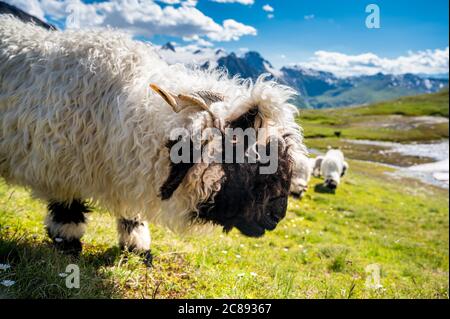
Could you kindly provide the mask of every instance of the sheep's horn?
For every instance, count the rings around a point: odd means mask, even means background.
[[[151,85],[150,83],[150,87],[158,94],[171,106],[174,111],[178,113],[177,106],[178,104],[173,94],[170,93],[164,90],[155,84],[152,83]]]
[[[216,102],[220,102],[224,101],[225,97],[221,94],[216,92],[208,91],[200,91],[196,92],[196,96],[197,95],[203,99],[207,104],[211,104]]]
[[[178,97],[180,100],[188,102],[200,107],[209,113],[213,119],[216,119],[216,117],[214,113],[209,109],[209,106],[202,97],[198,96],[191,95],[179,94]]]

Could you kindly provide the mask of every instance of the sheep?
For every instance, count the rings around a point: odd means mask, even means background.
[[[312,168],[313,166],[312,175],[316,177],[320,177],[321,175],[321,168],[322,162],[324,157],[322,156],[317,156],[314,160],[313,158]]]
[[[8,183],[25,186],[38,198],[48,203],[48,214],[45,220],[46,230],[58,249],[78,255],[82,250],[81,238],[86,230],[86,216],[93,205],[104,208],[116,217],[121,248],[141,252],[149,252],[151,242],[147,222],[159,224],[179,233],[194,232],[203,224],[220,225],[226,233],[235,227],[245,236],[258,237],[274,228],[285,217],[293,167],[293,159],[306,154],[300,127],[295,123],[296,107],[290,104],[295,92],[262,76],[254,82],[229,77],[223,71],[188,68],[182,65],[169,65],[161,60],[151,45],[133,40],[127,35],[111,29],[52,31],[22,22],[12,16],[0,15],[0,174]],[[231,138],[232,151],[244,144],[246,161],[205,161],[188,155],[189,161],[176,162],[172,159],[181,141],[188,145],[188,151],[196,152],[196,133],[209,130],[215,130],[225,141],[229,136],[223,132],[229,129],[257,131],[257,141],[250,144],[247,139]],[[256,146],[266,152],[274,149],[275,171],[262,173],[268,165],[258,156],[251,162],[249,152]],[[202,156],[225,145],[214,138],[201,140]],[[173,134],[178,129],[187,132],[189,136]]]
[[[330,149],[323,158],[321,161],[320,175],[325,179],[324,185],[330,189],[334,190],[339,186],[340,180],[346,173],[348,169],[348,163],[344,159],[344,155],[342,151],[338,149]]]
[[[308,189],[308,184],[310,180],[312,172],[312,164],[311,159],[302,154],[297,159],[296,157],[292,175],[291,185],[290,189],[291,195],[299,199],[302,199],[305,193]]]

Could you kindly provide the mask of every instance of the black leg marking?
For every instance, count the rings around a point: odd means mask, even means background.
[[[57,249],[63,252],[74,255],[79,255],[82,250],[82,244],[80,239],[84,233],[86,220],[85,214],[91,211],[84,201],[74,200],[71,204],[52,201],[48,204],[49,213],[46,220],[46,227],[48,235],[52,239],[54,244]]]
[[[143,258],[144,264],[148,267],[150,267],[152,263],[152,256],[150,250],[150,235],[147,223],[140,220],[135,219],[127,220],[129,219],[119,218],[118,223],[119,243],[121,250],[129,251],[136,253]]]

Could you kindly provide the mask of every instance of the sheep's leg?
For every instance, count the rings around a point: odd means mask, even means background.
[[[126,250],[135,252],[143,256],[147,265],[151,265],[152,259],[150,248],[151,239],[149,230],[147,222],[136,219],[129,219],[119,218],[117,221],[117,225],[119,236],[119,244],[122,250]]]
[[[75,200],[70,203],[51,201],[49,202],[48,207],[49,212],[45,221],[47,232],[49,236],[53,241],[56,248],[66,253],[77,255],[82,251],[82,245],[80,239],[84,235],[86,228],[86,213],[90,212],[89,207],[83,202],[79,200]]]

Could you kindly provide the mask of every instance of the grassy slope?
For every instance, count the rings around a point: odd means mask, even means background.
[[[401,128],[404,124],[411,126],[411,117],[418,116],[440,116],[449,118],[449,102],[448,89],[438,93],[404,98],[376,104],[368,106],[321,110],[302,110],[299,122],[303,125],[306,138],[333,138],[336,131],[341,132],[343,138],[395,141],[401,142],[434,140],[442,138],[448,138],[449,134],[448,128],[448,123],[438,123],[430,125],[419,125],[406,130]],[[387,127],[382,125],[384,123],[393,125]],[[392,118],[393,115],[400,115],[400,117]],[[386,116],[391,117],[390,123]]]
[[[178,237],[161,228],[152,226],[153,250],[156,256],[153,269],[147,270],[137,257],[120,254],[116,245],[113,219],[104,213],[94,211],[85,239],[85,251],[79,260],[72,260],[57,253],[49,247],[42,225],[45,208],[41,202],[32,199],[24,189],[7,186],[0,180],[0,263],[11,263],[11,269],[0,272],[0,281],[6,279],[16,280],[16,284],[10,288],[0,287],[0,296],[25,297],[81,297],[96,298],[105,297],[168,298],[185,297],[352,298],[371,297],[418,298],[448,298],[449,219],[447,192],[409,180],[399,180],[387,175],[387,168],[369,163],[351,162],[351,171],[335,195],[313,191],[319,180],[313,179],[311,189],[302,202],[290,199],[288,216],[275,231],[258,240],[246,238],[233,231],[227,236],[216,230],[209,236]],[[59,275],[70,262],[81,266],[81,289],[65,289],[64,280]],[[374,263],[379,264],[382,270],[381,279],[382,289],[374,290],[365,287],[365,267]]]

